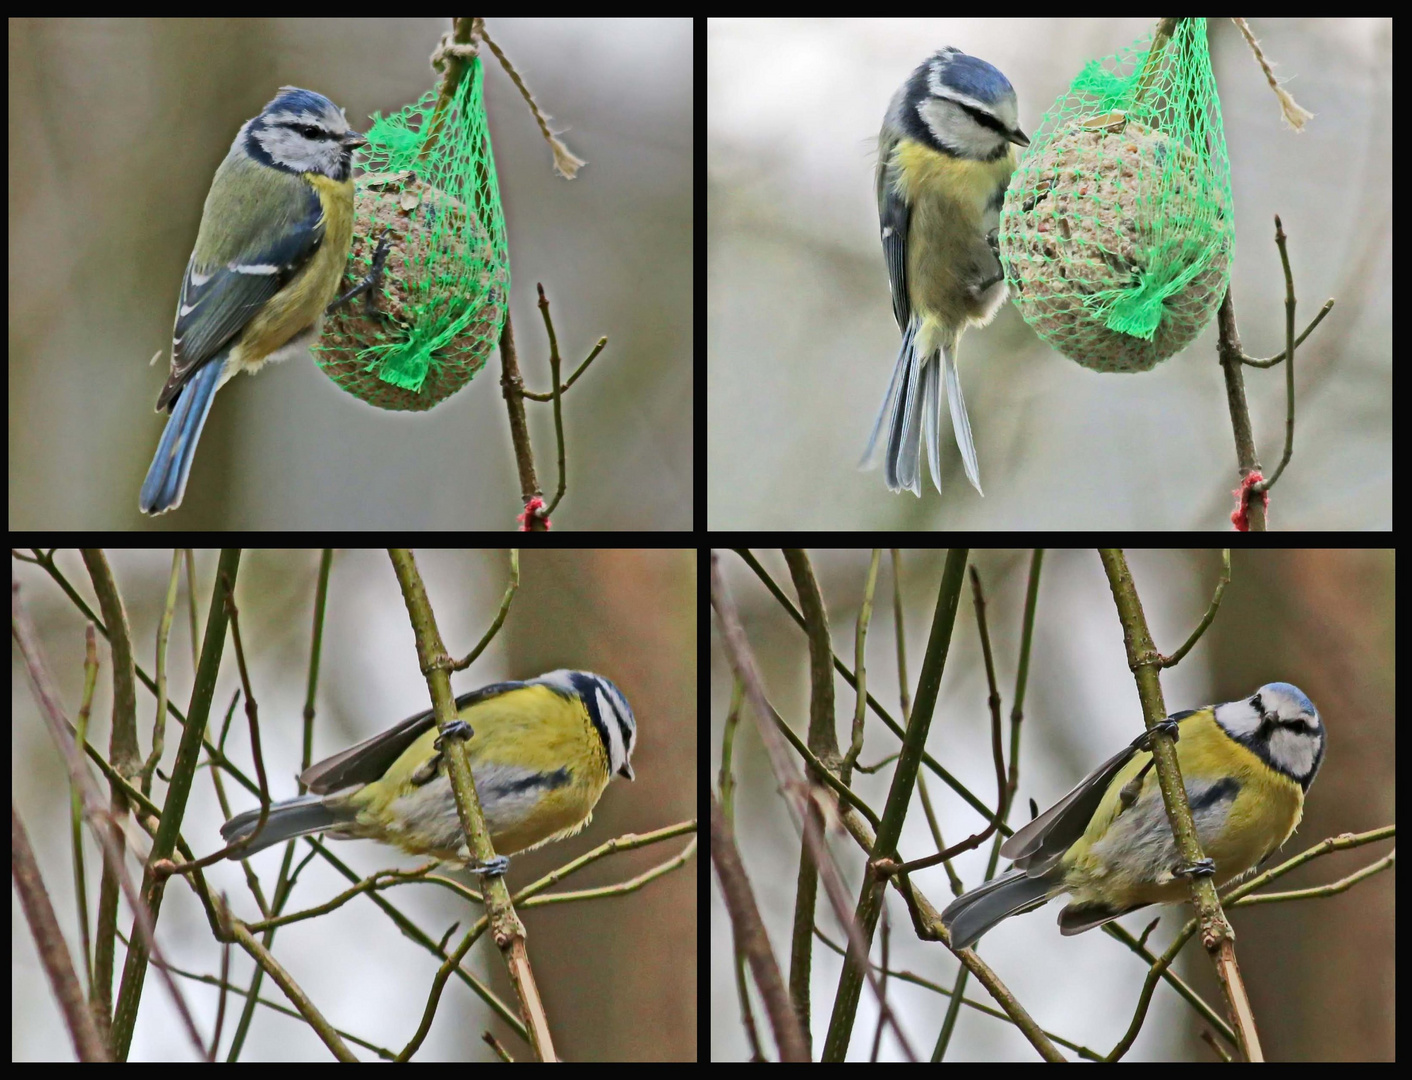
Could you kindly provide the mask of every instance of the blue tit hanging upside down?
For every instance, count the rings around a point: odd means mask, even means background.
[[[1015,862],[1009,871],[954,900],[941,915],[955,948],[967,948],[1004,918],[1037,908],[1065,891],[1071,900],[1058,916],[1062,935],[1077,934],[1154,903],[1181,902],[1189,897],[1188,873],[1211,869],[1218,887],[1257,867],[1285,843],[1301,820],[1304,797],[1322,763],[1327,736],[1316,708],[1305,694],[1292,684],[1275,682],[1263,686],[1247,699],[1174,714],[1163,723],[1176,722],[1176,749],[1184,785],[1207,866],[1182,870],[1145,734],[1094,771],[1060,801],[1008,838],[1000,853]]]
[[[170,374],[156,406],[171,413],[140,493],[140,509],[158,515],[181,504],[199,438],[217,390],[239,371],[255,372],[264,364],[298,355],[317,340],[325,309],[334,298],[350,249],[353,221],[352,153],[367,141],[350,128],[342,111],[321,94],[288,86],[257,115],[242,126],[213,180],[181,291],[175,325]]]
[[[497,859],[478,871],[503,874],[509,855],[573,835],[589,823],[593,809],[613,775],[634,779],[630,761],[636,742],[635,718],[625,697],[609,679],[584,671],[557,670],[527,681],[497,683],[457,697],[458,718],[471,729],[467,749],[476,788]],[[299,836],[323,832],[340,839],[369,838],[392,844],[408,852],[463,864],[470,861],[432,711],[407,718],[393,728],[311,766],[299,777],[312,793],[272,805],[264,827],[250,844],[227,857],[242,859],[265,848]],[[260,817],[258,808],[236,815],[222,826],[222,836],[231,843],[254,834]]]
[[[1016,93],[1004,75],[991,65],[948,46],[920,65],[893,97],[880,132],[876,187],[882,239],[895,316],[903,338],[895,369],[861,464],[873,465],[880,448],[888,489],[920,494],[920,445],[924,430],[932,478],[940,493],[940,385],[944,378],[954,432],[968,479],[980,492],[978,465],[957,370],[957,344],[967,325],[983,325],[991,320],[1009,292],[995,248],[1001,206],[1016,162],[1012,145],[1027,146],[1030,139],[1019,129]]]

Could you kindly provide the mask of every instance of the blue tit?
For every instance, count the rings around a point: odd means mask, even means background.
[[[265,363],[298,355],[318,338],[323,313],[336,294],[350,248],[353,219],[352,153],[367,141],[350,128],[342,111],[321,94],[285,86],[260,114],[243,125],[213,179],[180,293],[169,376],[156,406],[171,413],[141,490],[140,509],[158,515],[181,504],[198,441],[217,390],[239,371],[255,372]]]
[[[930,472],[940,492],[940,382],[944,379],[954,432],[968,479],[980,491],[978,465],[957,370],[957,345],[965,327],[989,323],[1008,293],[995,241],[1004,194],[1016,163],[1012,144],[1026,147],[1030,142],[1018,125],[1017,98],[1009,80],[993,66],[949,46],[937,52],[914,71],[892,99],[881,130],[876,185],[882,239],[895,317],[903,337],[894,372],[861,464],[874,464],[881,445],[885,481],[892,491],[910,490],[920,496],[920,440],[925,429]]]
[[[635,718],[626,698],[610,680],[587,671],[557,670],[527,681],[497,683],[457,697],[458,718],[472,729],[466,747],[475,785],[498,860],[481,871],[503,873],[509,855],[575,834],[589,823],[594,807],[613,775],[634,779],[630,761],[636,742]],[[298,778],[312,793],[271,805],[265,825],[250,845],[229,856],[242,859],[265,848],[299,836],[323,832],[340,839],[369,838],[392,844],[408,852],[463,864],[470,861],[432,710],[416,714],[386,731],[309,767]],[[257,808],[236,815],[222,826],[222,836],[230,843],[254,834],[261,815]]]
[[[1041,907],[1051,897],[1067,892],[1071,900],[1058,917],[1063,935],[1080,933],[1151,904],[1179,902],[1189,897],[1189,887],[1173,837],[1145,734],[1085,778],[1061,800],[1010,837],[1000,851],[1015,864],[1003,874],[954,900],[941,915],[955,948],[967,948],[1004,918]],[[1286,841],[1301,820],[1304,796],[1319,770],[1325,751],[1325,730],[1314,704],[1291,683],[1268,683],[1246,699],[1175,714],[1177,757],[1203,853],[1214,865],[1214,881],[1219,887],[1260,865]]]

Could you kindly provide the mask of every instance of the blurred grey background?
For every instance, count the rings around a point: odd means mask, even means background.
[[[996,65],[1017,88],[1022,126],[1029,133],[1086,62],[1114,54],[1151,30],[1151,19],[909,20],[712,20],[708,30],[708,524],[715,529],[852,528],[1069,528],[1226,529],[1239,477],[1214,328],[1150,373],[1132,376],[1091,373],[1041,343],[1009,305],[988,328],[967,332],[960,345],[960,368],[987,496],[981,498],[967,485],[945,420],[943,498],[927,482],[922,499],[887,492],[879,472],[856,469],[899,348],[879,241],[873,177],[877,132],[890,97],[916,65],[942,45],[954,45]],[[1231,285],[1246,353],[1269,357],[1284,345],[1284,277],[1273,238],[1276,213],[1287,231],[1301,329],[1331,296],[1337,306],[1296,354],[1296,454],[1271,499],[1271,529],[1386,529],[1391,527],[1391,20],[1281,19],[1250,24],[1285,88],[1314,117],[1298,135],[1283,123],[1275,94],[1233,23],[1215,19],[1208,24],[1235,193],[1238,250]],[[1246,386],[1260,459],[1271,472],[1284,450],[1284,370],[1246,370]]]
[[[330,96],[362,131],[371,112],[394,113],[435,84],[429,57],[448,20],[11,20],[9,40],[10,528],[154,528],[137,510],[137,493],[163,425],[153,408],[166,373],[177,293],[210,182],[238,129],[284,85],[304,86]],[[486,95],[511,249],[513,318],[522,373],[533,390],[549,388],[546,338],[535,300],[535,282],[547,288],[567,374],[605,334],[609,345],[564,401],[570,488],[553,521],[561,529],[689,528],[693,495],[692,410],[692,33],[690,20],[492,20],[488,25],[571,148],[590,163],[572,183],[552,172],[550,153],[523,101],[494,57],[487,56]],[[513,528],[521,504],[495,353],[471,384],[425,415],[382,412],[337,389],[310,359],[285,362],[225,386],[207,424],[184,503],[156,528]],[[551,407],[530,404],[530,419],[540,483],[551,495],[558,481]]]

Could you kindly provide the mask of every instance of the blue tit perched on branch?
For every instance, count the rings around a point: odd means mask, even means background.
[[[1060,801],[1008,838],[1000,853],[1015,862],[1009,871],[954,900],[941,915],[955,948],[965,948],[1005,918],[1037,908],[1065,891],[1071,899],[1058,918],[1062,935],[1077,934],[1154,903],[1181,902],[1190,892],[1166,813],[1146,733],[1085,778]],[[1201,846],[1219,887],[1255,868],[1282,846],[1300,822],[1304,799],[1325,755],[1325,730],[1315,706],[1298,687],[1280,682],[1264,685],[1247,699],[1176,714],[1176,753]]]
[[[459,719],[471,727],[467,750],[476,789],[498,859],[484,872],[501,873],[509,863],[505,856],[573,835],[589,823],[591,813],[613,775],[634,779],[630,761],[636,742],[635,719],[626,698],[609,679],[585,671],[557,670],[527,681],[498,683],[456,697]],[[311,766],[299,776],[312,793],[271,805],[265,826],[249,846],[231,853],[239,859],[291,838],[326,831],[335,838],[373,838],[411,852],[465,864],[470,861],[432,710],[408,718],[393,728]],[[222,837],[232,843],[254,833],[261,814],[258,809],[237,814],[222,827]]]
[[[939,422],[941,381],[944,377],[954,432],[968,479],[980,491],[978,465],[957,371],[956,350],[964,328],[989,322],[1009,292],[994,245],[1004,194],[1016,162],[1012,145],[1028,146],[1029,140],[1019,127],[1016,93],[1006,77],[991,65],[948,46],[920,65],[893,97],[881,129],[876,184],[882,239],[895,317],[903,336],[895,370],[863,457],[863,465],[872,465],[881,446],[885,481],[892,491],[909,490],[920,496],[920,440],[925,429],[930,472],[940,492]]]
[[[288,86],[257,115],[242,126],[213,180],[181,291],[175,325],[170,374],[156,406],[171,413],[140,493],[140,509],[156,515],[180,505],[200,435],[217,389],[240,371],[256,372],[264,363],[298,355],[318,338],[323,313],[336,294],[351,243],[353,218],[352,152],[367,141],[350,128],[342,111],[321,94]]]

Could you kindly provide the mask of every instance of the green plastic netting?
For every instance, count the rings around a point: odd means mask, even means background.
[[[384,265],[372,312],[362,296],[328,314],[315,356],[322,369],[341,387],[380,409],[427,410],[460,389],[482,368],[500,336],[509,295],[509,262],[504,221],[482,95],[483,69],[478,56],[441,112],[437,114],[435,91],[388,119],[374,118],[362,163],[365,171],[356,180],[354,237],[343,288],[350,289],[364,277],[382,245]]]
[[[1053,347],[1084,366],[1100,371],[1145,371],[1188,345],[1212,318],[1226,290],[1234,248],[1234,217],[1220,107],[1208,52],[1204,19],[1183,19],[1167,37],[1163,31],[1103,61],[1090,61],[1044,118],[1007,188],[999,235],[1000,254],[1015,301],[1028,324]]]

